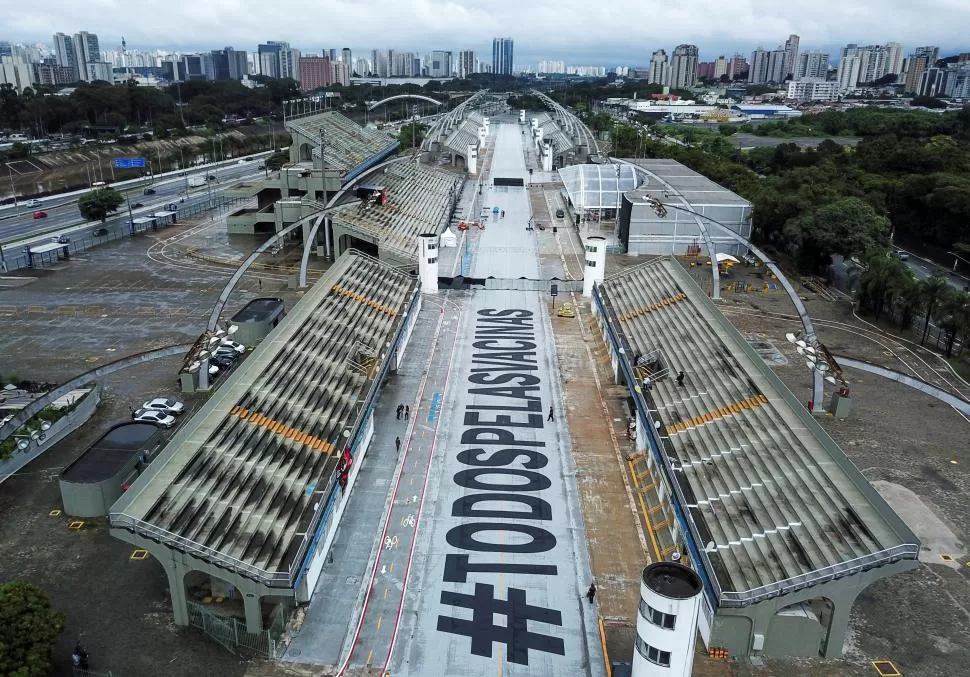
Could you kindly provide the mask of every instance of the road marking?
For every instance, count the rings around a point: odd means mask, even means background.
[[[137,549],[132,552],[129,558],[132,561],[138,561],[143,560],[147,558],[149,553],[147,550],[141,549]]]
[[[85,523],[84,521],[76,520],[77,521],[72,521],[68,524],[68,528],[72,530],[79,530],[83,527]]]
[[[384,599],[387,599],[389,591],[389,589],[387,588],[385,588],[384,593]]]
[[[61,515],[62,511],[59,509],[53,509],[47,514],[51,517],[57,517]]]
[[[371,649],[368,654],[366,663],[369,667],[372,661],[373,650]]]
[[[380,630],[382,626],[383,620],[383,615],[379,616],[376,624],[377,626],[377,630]]]

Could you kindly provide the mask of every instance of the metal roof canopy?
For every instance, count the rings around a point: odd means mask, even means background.
[[[602,304],[614,350],[622,348],[621,362],[651,443],[651,449],[673,491],[674,510],[686,524],[688,549],[693,560],[701,560],[720,606],[739,607],[895,561],[917,558],[920,542],[798,400],[792,394],[677,262],[665,257],[613,275],[596,288],[597,303]],[[637,355],[661,349],[669,373],[687,372],[687,386],[678,388],[669,378],[653,382],[648,400],[640,387],[631,365]]]
[[[570,200],[577,209],[618,209],[622,194],[634,190],[638,186],[640,180],[634,167],[621,164],[581,164],[561,168],[558,172],[562,179]]]
[[[68,248],[70,243],[49,242],[35,247],[30,247],[29,250],[31,254],[42,254]]]

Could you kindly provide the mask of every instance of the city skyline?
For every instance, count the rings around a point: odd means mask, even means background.
[[[815,3],[810,7],[780,5],[734,11],[728,2],[711,8],[709,0],[685,0],[674,7],[651,8],[649,23],[630,20],[646,13],[638,4],[625,0],[594,7],[584,3],[538,1],[527,6],[493,4],[487,9],[459,9],[429,0],[415,8],[394,3],[365,10],[353,4],[314,6],[289,0],[279,0],[269,16],[250,0],[241,0],[232,16],[198,12],[198,4],[173,0],[163,13],[153,13],[149,22],[141,21],[132,12],[92,14],[87,7],[60,0],[41,0],[6,12],[4,41],[50,43],[53,33],[87,30],[100,36],[102,50],[112,48],[125,36],[130,48],[194,52],[230,45],[249,50],[271,38],[286,41],[302,51],[315,52],[317,44],[346,46],[357,52],[390,47],[418,52],[474,50],[485,55],[494,36],[508,35],[516,42],[516,64],[568,58],[571,62],[593,65],[644,65],[653,51],[661,47],[671,54],[676,44],[698,45],[701,62],[737,52],[749,53],[757,48],[774,49],[791,33],[802,36],[801,49],[812,48],[831,52],[845,43],[879,43],[892,40],[906,45],[939,44],[942,53],[959,53],[968,47],[963,28],[970,20],[970,7],[948,7],[945,0],[932,0],[917,6],[892,0],[877,0],[860,13],[854,3]],[[724,21],[713,28],[690,17],[723,15]],[[325,24],[328,29],[320,36],[309,27]],[[415,26],[413,34],[401,35],[400,26]],[[507,30],[511,15],[517,30]],[[878,28],[869,19],[880,16]],[[533,24],[543,30],[528,31]],[[400,36],[388,41],[387,34]]]

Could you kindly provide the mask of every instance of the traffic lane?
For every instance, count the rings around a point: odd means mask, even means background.
[[[33,212],[24,215],[21,219],[0,223],[0,242],[15,238],[29,237],[33,234],[63,228],[67,228],[85,223],[81,218],[75,202],[49,211],[45,209],[33,210],[48,212],[48,217],[41,219],[32,219]],[[136,216],[162,209],[185,193],[185,185],[188,177],[180,177],[177,182],[155,188],[156,193],[152,195],[144,195],[143,190],[139,193],[130,193],[127,198],[134,204],[140,202],[146,206],[132,209]],[[264,173],[260,170],[256,170],[253,162],[249,162],[244,165],[237,165],[210,171],[220,179],[216,183],[221,190],[228,181],[246,178],[252,178]],[[207,194],[209,189],[204,185],[197,187],[190,187],[189,194],[193,196],[197,190]],[[119,211],[127,211],[127,204],[123,204]]]

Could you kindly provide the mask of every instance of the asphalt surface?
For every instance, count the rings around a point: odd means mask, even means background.
[[[959,291],[964,291],[970,289],[970,279],[965,275],[958,274],[942,266],[931,260],[919,256],[911,252],[905,252],[910,255],[904,263],[915,276],[921,281],[935,276],[943,277],[950,286]]]
[[[172,177],[153,184],[145,183],[124,188],[132,205],[141,201],[145,207],[131,210],[135,218],[164,209],[167,204],[178,201],[188,188],[190,197],[184,203],[180,203],[180,209],[208,201],[208,190],[205,186],[197,187],[187,187],[188,176],[203,175],[215,175],[217,179],[212,186],[213,190],[224,187],[229,182],[244,178],[260,175],[265,172],[256,169],[261,161],[253,160],[240,165],[234,164],[186,171],[186,177]],[[77,208],[77,198],[66,198],[64,202],[57,202],[51,199],[44,200],[44,206],[32,208],[21,207],[25,212],[20,216],[0,221],[0,243],[11,243],[38,235],[88,223],[80,215]],[[47,218],[33,219],[33,213],[37,211],[42,211],[48,214]],[[150,186],[157,192],[152,195],[144,195],[143,190]],[[127,205],[122,205],[118,213],[127,217]]]

